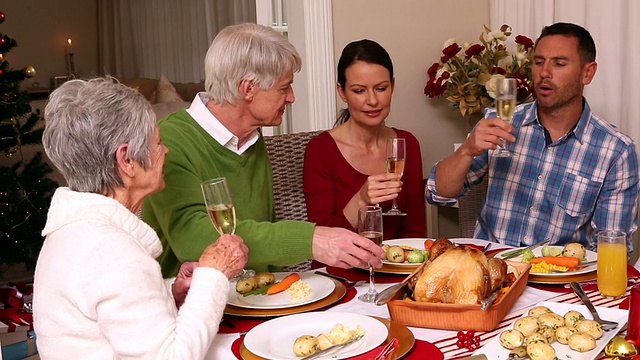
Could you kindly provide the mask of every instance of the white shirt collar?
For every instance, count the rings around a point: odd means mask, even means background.
[[[211,112],[206,106],[206,102],[210,100],[207,92],[200,92],[195,97],[190,107],[186,109],[190,116],[210,135],[221,145],[237,154],[242,155],[248,149],[258,141],[259,137],[259,132],[254,130],[247,141],[238,149],[239,138],[229,131]]]

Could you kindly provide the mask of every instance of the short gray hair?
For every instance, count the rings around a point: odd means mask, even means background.
[[[240,83],[244,80],[252,80],[261,90],[266,90],[276,85],[289,71],[298,72],[301,68],[301,59],[297,51],[287,38],[271,28],[253,23],[244,23],[226,27],[218,33],[207,52],[205,59],[205,88],[213,101],[220,104],[227,103],[233,104],[240,98],[239,89]]]
[[[52,92],[45,109],[45,126],[42,142],[46,154],[67,181],[67,185],[74,191],[106,194],[123,185],[117,169],[116,149],[122,144],[128,144],[128,155],[146,169],[151,166],[150,155],[150,144],[155,125],[155,116],[149,102],[136,90],[119,83],[115,78],[107,77],[88,80],[69,80]]]

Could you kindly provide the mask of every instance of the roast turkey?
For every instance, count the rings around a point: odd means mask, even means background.
[[[466,246],[454,246],[439,255],[428,264],[417,280],[414,290],[414,300],[421,302],[432,302],[456,304],[479,304],[494,291],[500,288],[506,279],[507,267],[505,261],[498,259],[488,261],[485,255],[480,251],[474,248]]]

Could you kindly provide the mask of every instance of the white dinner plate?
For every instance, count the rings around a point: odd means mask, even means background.
[[[569,345],[563,345],[556,341],[550,344],[555,350],[557,359],[596,359],[598,355],[606,345],[610,339],[617,335],[621,328],[626,324],[628,317],[628,310],[600,307],[595,307],[601,318],[619,323],[618,327],[612,331],[604,332],[602,337],[596,341],[596,348],[587,352],[578,352],[570,349]],[[497,360],[504,359],[508,359],[508,354],[511,351],[501,346],[499,338],[499,334],[473,354],[485,354],[488,358]],[[550,302],[543,302],[538,305],[547,307],[554,312],[562,316],[570,310],[575,310],[580,312],[588,319],[593,319],[586,306],[577,304],[558,303]],[[513,323],[508,327],[503,330],[513,329]],[[523,317],[527,316],[527,312],[521,316]]]
[[[258,356],[269,359],[300,359],[293,351],[293,346],[296,339],[303,335],[317,336],[322,333],[328,334],[335,324],[342,324],[351,329],[355,330],[358,325],[365,331],[365,336],[356,342],[340,350],[335,354],[331,354],[318,359],[342,359],[354,356],[370,351],[385,341],[388,335],[388,328],[381,322],[368,316],[353,313],[333,312],[309,312],[279,317],[260,324],[249,331],[244,339],[244,345],[250,352]]]
[[[396,246],[405,245],[410,246],[419,250],[423,251],[425,250],[424,243],[428,238],[403,238],[401,239],[397,239],[387,240],[382,242],[383,245]],[[392,266],[405,267],[416,267],[420,265],[419,263],[404,263],[406,262],[398,263],[393,262],[386,260],[382,260],[383,264]]]
[[[254,309],[276,309],[293,307],[311,303],[323,299],[332,293],[335,288],[335,283],[329,278],[311,273],[299,273],[300,277],[312,290],[310,295],[302,299],[294,300],[285,291],[272,295],[254,295],[244,296],[236,292],[236,281],[231,281],[227,303],[236,307]],[[280,281],[292,273],[289,272],[276,272],[274,274],[276,281]]]
[[[547,276],[552,277],[573,275],[589,273],[597,270],[597,264],[593,264],[581,269],[574,271],[563,272],[557,273],[543,273],[535,272],[531,271],[531,274],[535,274],[537,276]],[[597,260],[597,253],[586,249],[586,261],[593,261]],[[532,250],[534,254],[538,257],[542,256],[542,247],[539,247]],[[503,253],[511,251],[516,249],[509,249],[503,251],[496,254],[495,257],[501,259]],[[509,259],[511,261],[521,261],[523,257],[520,256]],[[558,248],[562,250],[565,246],[549,246],[554,248]]]

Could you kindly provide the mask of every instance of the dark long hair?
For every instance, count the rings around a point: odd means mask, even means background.
[[[361,40],[352,42],[345,46],[340,57],[337,68],[337,81],[344,90],[346,87],[346,69],[357,61],[363,61],[372,64],[380,65],[386,68],[389,72],[391,80],[394,76],[392,61],[387,51],[381,45],[374,41],[366,39]],[[341,110],[335,123],[334,127],[342,124],[349,120],[350,114],[348,108]]]

